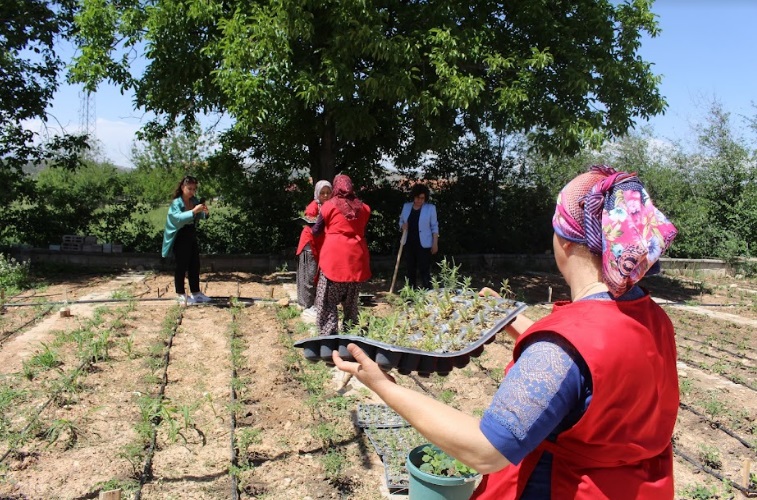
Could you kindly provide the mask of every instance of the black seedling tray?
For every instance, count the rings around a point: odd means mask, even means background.
[[[396,493],[400,490],[407,490],[409,483],[409,476],[405,464],[409,452],[414,448],[428,441],[413,428],[409,427],[403,427],[385,428],[367,427],[363,429],[380,458],[384,466],[386,483],[389,490]]]
[[[397,369],[399,373],[406,375],[416,371],[419,376],[428,376],[434,372],[443,376],[450,373],[453,368],[462,368],[468,365],[472,357],[479,357],[483,352],[485,345],[493,341],[497,333],[515,320],[516,316],[528,307],[522,303],[516,302],[512,308],[488,330],[483,333],[478,339],[460,350],[448,352],[429,352],[418,349],[394,345],[363,337],[351,335],[339,335],[323,336],[305,339],[295,342],[294,346],[303,349],[303,354],[307,360],[314,362],[323,361],[333,366],[332,351],[337,350],[342,358],[351,361],[355,361],[347,350],[347,345],[353,343],[357,345],[384,370]]]
[[[408,422],[388,406],[383,404],[369,404],[359,403],[357,409],[357,426],[361,428],[386,428],[405,427],[409,426]]]

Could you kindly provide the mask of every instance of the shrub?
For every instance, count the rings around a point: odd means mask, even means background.
[[[26,287],[29,281],[29,262],[19,262],[12,258],[8,259],[5,255],[0,254],[0,289],[4,289],[10,294],[16,293]]]

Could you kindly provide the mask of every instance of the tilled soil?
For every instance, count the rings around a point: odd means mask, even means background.
[[[342,388],[342,376],[320,363],[307,363],[291,342],[315,335],[311,324],[301,320],[296,309],[288,306],[293,287],[291,272],[262,277],[246,273],[204,273],[203,292],[217,299],[213,304],[180,308],[173,299],[171,275],[130,273],[117,276],[84,276],[59,280],[41,289],[9,298],[0,322],[0,498],[96,498],[100,492],[120,488],[124,498],[338,498],[371,499],[388,497],[384,467],[370,442],[354,423],[356,405],[380,403],[354,380]],[[672,302],[664,305],[677,328],[682,405],[674,437],[677,498],[740,498],[757,487],[757,435],[757,329],[756,282],[745,279],[697,279],[664,277],[644,280],[654,296]],[[511,352],[512,343],[501,333],[480,357],[446,377],[396,376],[398,383],[426,393],[473,414],[480,414],[493,396]],[[499,289],[504,277],[517,298],[531,305],[525,314],[536,320],[549,312],[548,301],[568,298],[568,290],[559,276],[541,273],[501,273],[476,275],[473,285]],[[387,280],[375,279],[363,288],[374,299],[366,306],[382,311]],[[241,298],[230,307],[229,297]],[[71,316],[60,314],[67,306]],[[390,492],[400,498],[404,491]]]

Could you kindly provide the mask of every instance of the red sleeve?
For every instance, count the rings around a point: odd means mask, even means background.
[[[310,204],[306,207],[305,212],[305,216],[308,217],[313,218],[317,217],[317,216],[319,212],[318,203],[314,200],[310,202]]]

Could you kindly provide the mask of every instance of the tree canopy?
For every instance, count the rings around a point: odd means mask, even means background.
[[[386,158],[399,167],[413,167],[424,154],[442,151],[464,135],[485,130],[528,133],[534,145],[546,151],[576,151],[583,145],[624,134],[637,118],[663,113],[666,105],[658,90],[659,79],[637,53],[643,32],[655,37],[658,31],[650,0],[630,0],[617,4],[607,0],[531,0],[454,2],[435,0],[383,0],[351,2],[328,0],[84,0],[77,18],[79,53],[71,76],[93,88],[104,80],[135,92],[135,105],[158,116],[143,131],[153,138],[180,124],[192,127],[203,114],[227,113],[235,122],[225,135],[225,147],[263,163],[308,170],[313,179],[328,178],[345,169],[370,168]]]
[[[0,5],[0,184],[3,188],[0,192],[0,205],[7,208],[0,213],[0,234],[20,215],[10,205],[12,201],[33,196],[35,192],[34,187],[24,170],[28,165],[49,162],[71,166],[78,165],[80,152],[86,147],[85,137],[66,135],[56,137],[49,141],[23,126],[27,120],[37,119],[44,123],[47,119],[46,109],[58,86],[63,63],[56,51],[56,42],[68,34],[72,28],[74,0],[4,0]]]

